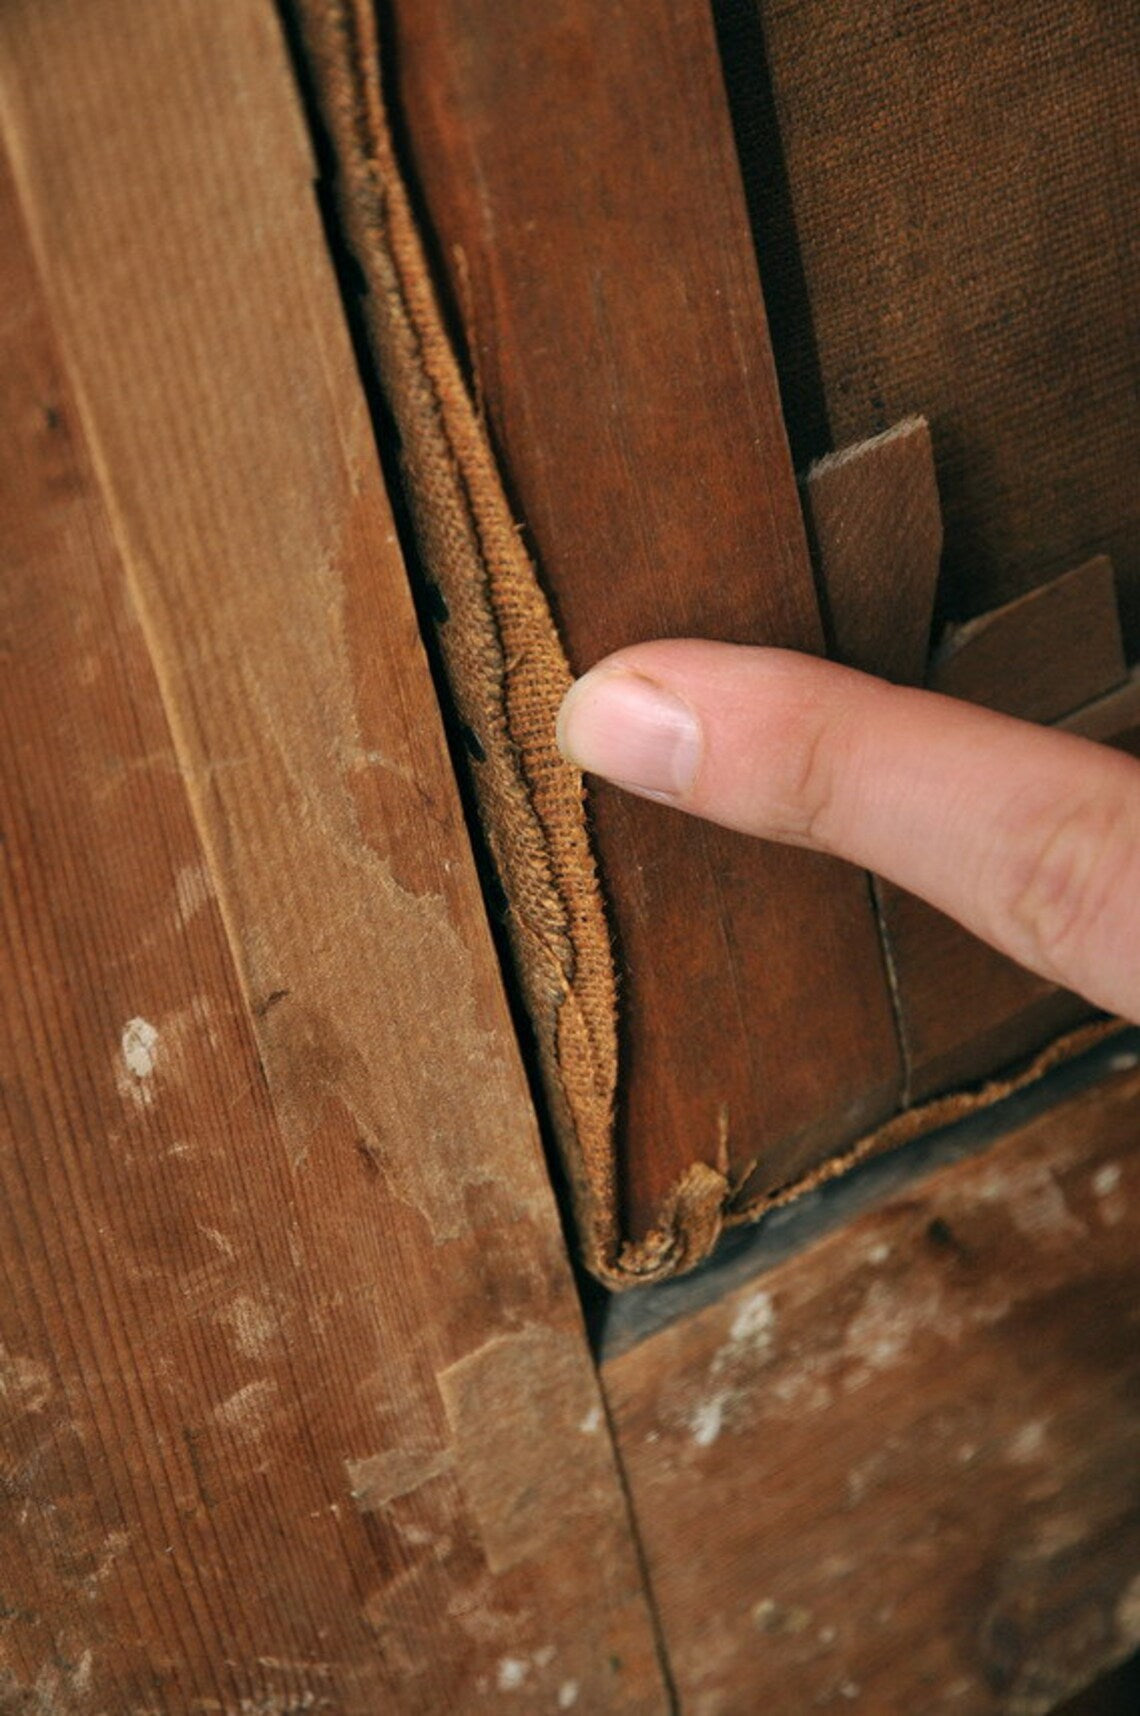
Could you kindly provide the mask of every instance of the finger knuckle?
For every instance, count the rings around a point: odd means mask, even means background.
[[[1028,832],[1010,869],[1005,916],[1023,950],[1024,961],[1051,976],[1063,977],[1074,956],[1093,939],[1120,897],[1125,872],[1134,860],[1135,834],[1122,803],[1075,802],[1041,818]]]
[[[817,719],[810,722],[796,753],[796,765],[790,792],[792,830],[805,844],[826,845],[835,805],[838,773],[833,729],[823,720]]]

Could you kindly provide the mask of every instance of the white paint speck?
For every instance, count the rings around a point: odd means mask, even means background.
[[[1109,1061],[1109,1066],[1112,1071],[1120,1072],[1129,1071],[1140,1065],[1140,1056],[1134,1051],[1121,1051],[1112,1055]]]
[[[886,1262],[892,1254],[892,1246],[886,1242],[877,1242],[870,1247],[867,1253],[868,1261],[876,1265]]]
[[[175,882],[175,890],[179,923],[185,926],[214,894],[211,874],[205,864],[190,864],[180,869]]]
[[[597,1433],[602,1423],[602,1412],[599,1405],[594,1405],[586,1414],[579,1423],[578,1430],[585,1435],[593,1435]]]
[[[219,1229],[200,1222],[195,1222],[196,1229],[206,1238],[224,1255],[231,1259],[237,1258],[236,1250],[232,1243]]]
[[[690,1424],[694,1443],[700,1447],[708,1447],[716,1441],[723,1427],[726,1398],[725,1394],[717,1394],[698,1404],[691,1413]]]
[[[1112,1194],[1119,1186],[1122,1172],[1119,1163],[1108,1163],[1097,1170],[1092,1179],[1092,1186],[1095,1193],[1098,1197],[1106,1197]]]
[[[272,1380],[264,1379],[251,1382],[231,1395],[214,1409],[212,1417],[235,1432],[257,1435],[265,1428],[265,1417],[275,1399],[278,1387]]]
[[[557,1700],[559,1710],[567,1710],[576,1705],[579,1695],[579,1681],[569,1678],[560,1685]]]
[[[121,1045],[123,1060],[128,1072],[140,1081],[151,1078],[155,1068],[159,1038],[159,1033],[155,1026],[142,1017],[136,1017],[128,1021],[121,1034]]]
[[[902,1288],[877,1279],[870,1286],[858,1311],[849,1323],[845,1338],[845,1349],[848,1356],[874,1371],[890,1368],[901,1360],[914,1337],[931,1334],[952,1338],[959,1332],[955,1318],[945,1313],[937,1285]]]
[[[529,1673],[529,1664],[525,1659],[514,1657],[505,1657],[498,1663],[497,1684],[500,1691],[516,1690],[524,1685]]]
[[[536,1666],[541,1669],[547,1667],[553,1661],[556,1651],[554,1645],[546,1645],[536,1650],[533,1654],[533,1660]]]
[[[1008,1169],[994,1167],[979,1186],[979,1194],[988,1201],[1000,1203],[1006,1207],[1015,1227],[1027,1238],[1040,1242],[1049,1242],[1055,1237],[1076,1238],[1086,1236],[1086,1227],[1070,1210],[1050,1163],[1032,1162]]]
[[[1044,1449],[1046,1434],[1046,1423],[1040,1420],[1026,1422],[1010,1439],[1008,1449],[1009,1458],[1018,1463],[1031,1463],[1040,1457]]]
[[[264,1305],[248,1295],[239,1295],[223,1315],[232,1326],[236,1348],[247,1357],[261,1357],[273,1340],[276,1332],[276,1322]]]
[[[734,1347],[745,1347],[757,1355],[766,1355],[771,1348],[775,1333],[776,1315],[771,1295],[767,1291],[759,1290],[747,1296],[735,1312],[730,1329],[730,1341]]]

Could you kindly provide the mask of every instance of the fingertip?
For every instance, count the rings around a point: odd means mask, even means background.
[[[556,740],[563,755],[577,767],[637,793],[668,801],[678,801],[689,791],[699,769],[702,745],[701,724],[694,709],[673,691],[611,657],[588,672],[573,685],[563,701],[556,721]]]

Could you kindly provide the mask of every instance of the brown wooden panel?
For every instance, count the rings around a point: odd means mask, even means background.
[[[1130,649],[1140,646],[1140,487],[1136,480],[1140,398],[1136,385],[1135,307],[1140,295],[1140,181],[1133,169],[1140,143],[1140,16],[1132,0],[1078,0],[1062,8],[1040,0],[919,0],[904,6],[869,0],[717,0],[722,11],[753,7],[761,18],[768,65],[756,54],[733,74],[759,100],[770,75],[786,168],[789,215],[760,256],[765,280],[801,282],[804,310],[789,328],[788,373],[818,377],[834,445],[859,440],[916,411],[931,419],[946,526],[946,612],[959,618],[991,608],[1097,551],[1111,554],[1121,581]],[[793,418],[803,407],[794,392],[787,401]]]
[[[947,1166],[714,1304],[607,1363],[602,1370],[683,1708],[709,1716],[851,1708],[885,1716],[941,1711],[1036,1716],[1140,1645],[1140,1359],[1134,1329],[1140,1278],[1140,1081],[1135,1052],[1119,1051],[1105,1081],[1013,1130],[985,1153]]]
[[[618,9],[588,0],[536,7],[519,0],[418,0],[393,6],[395,81],[408,145],[485,409],[576,670],[613,648],[653,635],[690,634],[819,648],[820,630],[709,15],[699,0]],[[700,1157],[742,1174],[760,1157],[766,1183],[779,1184],[891,1110],[898,1092],[898,1055],[865,878],[824,859],[757,845],[599,786],[590,799],[621,965],[624,1196],[632,1230],[642,1231],[679,1172]]]
[[[1127,677],[1111,561],[1102,554],[1007,604],[947,632],[931,664],[927,682],[932,689],[1030,720],[1048,722],[1057,720],[1119,686]]]
[[[845,664],[899,683],[921,684],[925,676],[942,547],[942,521],[929,427],[923,418],[910,418],[875,437],[846,448],[813,464],[804,482],[804,497],[829,629],[830,653]]]
[[[1140,747],[1140,670],[1134,670],[1127,682],[1117,690],[1077,711],[1060,723],[1064,728],[1100,742],[1111,743],[1135,753]]]
[[[9,5],[0,17],[4,123],[40,276],[6,180],[0,198],[4,414],[12,445],[0,470],[6,682],[0,741],[5,842],[4,1121],[0,1158],[0,1465],[9,1502],[0,1520],[0,1707],[74,1712],[475,1710],[509,1689],[514,1707],[661,1710],[665,1704],[622,1499],[426,670],[311,189],[312,165],[271,7],[186,0],[159,8]]]
[[[1088,1003],[1013,962],[920,899],[886,883],[878,883],[877,892],[896,985],[907,1070],[907,1100],[916,1101],[978,1079],[1022,1057],[1092,1014]]]

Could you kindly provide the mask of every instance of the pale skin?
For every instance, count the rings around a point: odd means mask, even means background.
[[[1140,1022],[1140,761],[1106,747],[931,693],[892,685],[829,662],[787,651],[684,639],[631,646],[603,660],[571,688],[558,719],[559,744],[577,765],[638,793],[751,835],[832,853],[860,865],[919,895],[1016,960],[1111,1011]]]

